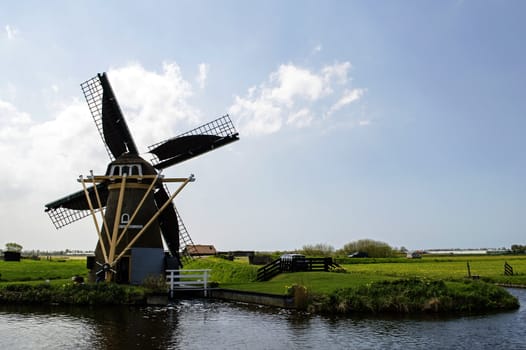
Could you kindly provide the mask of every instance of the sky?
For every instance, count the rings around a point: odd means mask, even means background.
[[[208,1],[48,1],[1,2],[0,7],[0,155],[3,160],[0,175],[0,249],[6,242],[17,242],[27,250],[95,249],[98,233],[89,217],[56,231],[44,210],[44,205],[80,189],[78,175],[103,174],[109,161],[82,94],[80,83],[106,71],[142,157],[149,159],[148,146],[229,113],[240,135],[240,141],[164,170],[166,177],[185,177],[195,173],[196,179],[177,196],[175,203],[195,244],[213,244],[219,250],[291,250],[322,243],[338,249],[349,242],[367,238],[410,249],[455,248],[497,248],[526,243],[526,137],[526,48],[524,44],[526,3],[522,1]]]

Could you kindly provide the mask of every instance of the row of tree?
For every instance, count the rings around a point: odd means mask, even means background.
[[[526,252],[526,245],[513,244],[511,247],[511,252],[514,254],[525,254]]]
[[[5,244],[5,250],[11,252],[21,252],[23,247],[19,244],[14,242],[10,242]]]
[[[309,256],[346,256],[358,252],[366,253],[370,257],[376,258],[391,257],[396,255],[399,251],[393,248],[384,242],[367,239],[362,239],[345,244],[341,249],[337,250],[332,246],[327,244],[304,245],[299,251],[299,253]]]
[[[297,252],[309,256],[346,256],[358,252],[366,253],[370,257],[376,258],[389,257],[407,253],[407,249],[404,247],[397,249],[390,246],[384,242],[367,239],[362,239],[345,244],[341,249],[336,250],[333,246],[326,244],[305,245]],[[526,254],[526,245],[512,244],[509,252],[513,254]]]

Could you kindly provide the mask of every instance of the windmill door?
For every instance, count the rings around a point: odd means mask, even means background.
[[[130,257],[128,256],[124,256],[117,262],[116,267],[116,282],[119,283],[124,284],[128,284],[130,281]]]

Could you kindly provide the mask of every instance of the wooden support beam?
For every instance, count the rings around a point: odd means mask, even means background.
[[[142,235],[147,229],[157,218],[161,213],[172,201],[191,180],[192,182],[194,178],[192,174],[191,176],[184,181],[179,187],[162,206],[152,217],[137,234],[121,252],[114,261],[118,261],[126,252]]]
[[[116,211],[115,213],[113,229],[111,238],[109,258],[109,263],[113,266],[115,260],[114,259],[116,252],[116,245],[118,234],[120,219],[124,197],[126,182],[126,174],[122,179],[118,200]]]
[[[108,256],[103,243],[102,236],[96,216],[87,188],[83,179],[81,175],[79,179],[82,184],[84,192],[85,195],[89,206],[92,217],[94,221],[99,238],[99,240],[105,263],[108,263]]]
[[[116,244],[117,246],[125,235],[127,231],[127,230],[132,223],[139,211],[142,207],[149,194],[152,190],[156,183],[159,176],[158,174],[153,181],[151,183],[149,187],[146,191],[144,195],[139,203],[136,208],[128,222],[121,233],[118,239]]]
[[[91,170],[92,178],[92,183],[96,197],[98,206],[100,208],[101,217],[106,234],[109,243],[110,239],[109,229],[108,226],[107,221],[104,214],[103,207],[97,188],[96,183],[93,178],[93,173]],[[102,245],[102,240],[101,243]]]
[[[164,178],[162,175],[158,174],[156,175],[126,175],[128,180],[156,179],[160,177],[163,182],[184,182],[188,180],[188,178]],[[110,180],[110,181],[119,180],[125,176],[114,175],[109,176],[88,176],[87,178],[94,181],[98,183],[103,181]],[[196,180],[195,179],[192,174],[190,177],[192,182]]]

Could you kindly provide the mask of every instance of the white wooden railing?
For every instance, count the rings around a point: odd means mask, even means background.
[[[171,298],[173,298],[173,292],[176,290],[203,290],[205,298],[207,296],[208,282],[209,277],[210,269],[204,269],[200,270],[166,270],[166,282],[168,286]]]

